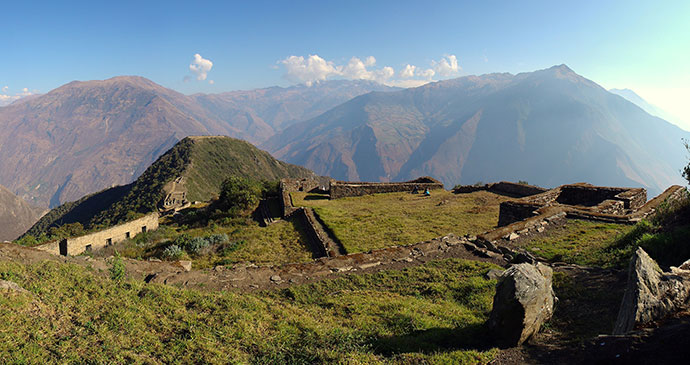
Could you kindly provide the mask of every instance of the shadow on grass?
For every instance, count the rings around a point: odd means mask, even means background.
[[[318,194],[308,193],[304,198],[304,200],[327,200],[331,197],[329,195],[323,194]]]
[[[446,352],[458,350],[467,350],[486,351],[496,346],[490,337],[486,326],[483,324],[475,324],[451,329],[447,328],[434,328],[426,330],[415,331],[405,335],[375,338],[371,343],[374,352],[381,355],[388,356],[397,354],[417,352],[424,353]]]

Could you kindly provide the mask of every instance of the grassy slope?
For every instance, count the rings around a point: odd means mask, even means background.
[[[250,262],[258,264],[269,264],[278,265],[282,264],[308,262],[312,260],[312,254],[308,246],[304,244],[306,237],[298,221],[291,222],[280,219],[267,227],[262,227],[254,221],[248,220],[236,224],[220,225],[215,224],[202,228],[189,229],[175,225],[167,225],[158,232],[150,232],[146,240],[139,236],[113,246],[125,257],[147,259],[153,257],[161,258],[162,250],[178,235],[185,233],[193,237],[202,237],[214,234],[227,234],[231,244],[238,243],[236,249],[224,251],[222,249],[205,252],[198,256],[189,257],[194,261],[194,267],[198,269],[212,267],[219,265],[229,265],[239,262]],[[112,254],[112,250],[97,253],[100,256],[108,256]]]
[[[626,234],[633,230],[635,226],[579,220],[571,220],[565,225],[550,231],[545,235],[520,244],[536,255],[550,261],[560,261],[588,266],[610,266],[619,263],[621,252],[613,249]]]
[[[90,362],[157,363],[161,362],[226,363],[234,361],[256,363],[404,363],[419,362],[442,363],[487,363],[496,354],[494,350],[472,350],[485,338],[482,325],[490,310],[495,282],[481,277],[491,266],[487,264],[457,260],[445,260],[402,271],[387,271],[366,275],[345,277],[273,292],[241,294],[229,293],[209,293],[130,281],[118,284],[78,266],[53,262],[25,266],[9,262],[0,262],[0,278],[12,280],[30,291],[32,295],[5,295],[0,297],[0,357],[9,362],[47,363]]]
[[[292,193],[293,205],[313,207],[319,216],[340,241],[349,253],[364,252],[373,249],[419,242],[450,233],[461,234],[478,234],[495,227],[498,217],[499,204],[507,198],[484,191],[468,194],[456,194],[440,190],[432,193],[431,197],[406,193],[395,193],[381,194],[332,200],[320,199],[320,195],[298,192]]]
[[[218,194],[222,182],[231,175],[243,176],[255,180],[277,180],[288,177],[299,178],[313,176],[312,172],[305,168],[276,160],[268,153],[255,147],[247,142],[226,137],[192,137],[194,144],[191,154],[191,164],[186,170],[184,174],[187,178],[188,200],[193,201],[198,200],[205,201]]]
[[[108,189],[74,203],[67,203],[54,209],[41,219],[29,232],[32,236],[37,237],[47,233],[49,228],[67,223],[80,222],[87,230],[114,225],[156,210],[164,195],[163,187],[178,176],[186,176],[189,187],[189,200],[206,200],[218,194],[222,181],[232,175],[239,175],[258,180],[277,180],[284,177],[302,177],[314,175],[310,170],[276,160],[266,152],[260,150],[246,142],[228,137],[187,137],[179,142],[154,162],[137,180],[130,185]]]

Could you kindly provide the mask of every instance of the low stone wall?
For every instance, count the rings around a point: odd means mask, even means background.
[[[113,244],[134,236],[138,233],[157,229],[159,213],[152,213],[141,218],[131,221],[100,231],[95,232],[79,237],[74,237],[52,242],[34,248],[45,251],[58,255],[77,255],[89,250],[93,250]]]
[[[573,184],[560,187],[560,192],[556,200],[560,204],[574,205],[593,206],[601,204],[607,200],[616,200],[624,202],[624,209],[635,209],[641,207],[646,201],[646,189],[636,188],[629,189],[625,188],[600,187],[581,184]]]
[[[427,189],[431,190],[438,189],[443,189],[443,184],[429,177],[424,177],[415,180],[406,182],[390,183],[354,182],[331,181],[330,186],[330,199],[336,199],[346,197],[362,196],[380,193],[403,192],[411,192],[417,189],[420,193]]]
[[[501,182],[482,185],[465,185],[456,187],[452,192],[459,193],[469,193],[477,191],[487,191],[519,198],[530,196],[546,192],[549,189],[542,188],[537,186],[501,181]]]
[[[293,216],[300,220],[310,240],[310,244],[314,253],[314,257],[333,257],[346,254],[342,246],[332,239],[318,220],[312,208],[304,207],[300,207],[295,210]]]
[[[498,226],[505,226],[537,215],[536,210],[541,209],[541,205],[527,202],[511,201],[500,202]]]

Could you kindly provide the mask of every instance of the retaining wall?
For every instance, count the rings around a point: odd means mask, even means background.
[[[403,192],[411,192],[416,188],[420,193],[427,189],[431,190],[444,188],[443,184],[433,178],[427,177],[423,177],[412,181],[393,183],[354,182],[335,181],[331,181],[330,186],[330,199],[336,199],[346,197],[362,196],[380,193]]]
[[[77,255],[89,250],[93,250],[113,244],[134,236],[140,232],[154,230],[158,228],[159,213],[152,213],[141,218],[108,228],[104,230],[91,233],[83,236],[68,238],[58,241],[51,242],[34,248],[45,251],[58,255]]]
[[[546,192],[548,189],[536,186],[502,181],[502,182],[480,185],[467,185],[459,186],[453,189],[453,192],[458,193],[469,193],[477,191],[487,191],[504,195],[520,198],[534,195]]]

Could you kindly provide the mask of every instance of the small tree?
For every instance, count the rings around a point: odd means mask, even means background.
[[[243,177],[232,176],[223,182],[218,203],[221,209],[228,211],[235,214],[254,208],[258,203],[262,195],[262,184]]]

